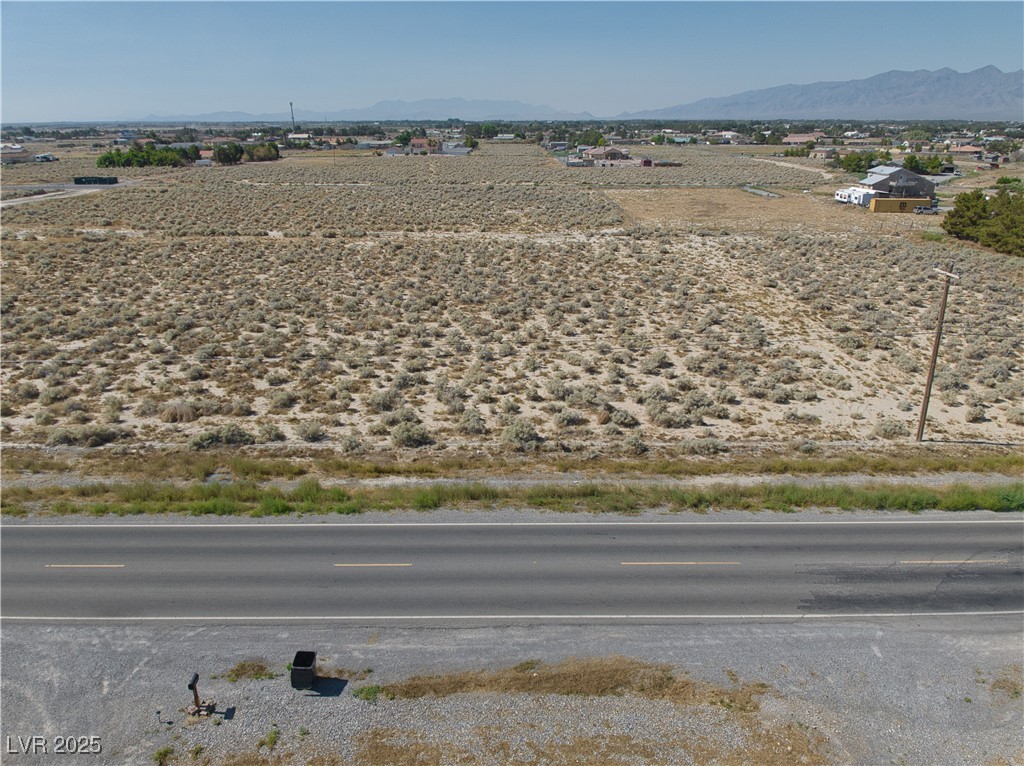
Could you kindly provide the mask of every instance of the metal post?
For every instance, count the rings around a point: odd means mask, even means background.
[[[923,400],[916,437],[917,443],[922,441],[937,359],[949,289],[952,279],[959,279],[958,275],[937,269],[933,269],[944,276],[944,282],[938,317]]]

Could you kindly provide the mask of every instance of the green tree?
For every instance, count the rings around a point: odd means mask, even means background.
[[[1021,148],[1021,142],[1017,141],[1007,141],[997,140],[997,141],[986,142],[986,148],[993,153],[1008,155],[1014,151]]]
[[[953,209],[947,213],[941,225],[946,232],[957,238],[976,241],[981,224],[989,218],[987,199],[983,191],[975,190],[957,195]]]
[[[229,165],[239,164],[243,156],[243,147],[236,143],[226,143],[215,146],[213,150],[213,159],[220,164]]]
[[[987,202],[988,218],[981,221],[978,230],[977,241],[998,251],[1024,258],[1024,194],[1010,192],[1002,189]]]
[[[396,135],[395,142],[402,146],[408,146],[412,139],[413,135],[410,130],[406,130]]]
[[[903,161],[903,167],[908,170],[914,172],[923,172],[923,165],[919,157],[915,154],[909,154],[904,156]]]
[[[841,167],[844,171],[852,173],[864,173],[870,168],[877,164],[878,161],[888,161],[884,158],[892,159],[887,153],[877,153],[870,150],[859,152],[854,152],[836,161],[836,166]]]
[[[596,146],[602,138],[601,131],[594,129],[589,129],[573,134],[571,141],[576,145]]]
[[[118,149],[104,153],[97,160],[97,167],[107,168],[114,167],[182,166],[188,162],[187,150],[163,149],[156,149],[151,143],[144,146],[135,143],[125,153]]]
[[[269,142],[253,146],[248,145],[244,147],[245,156],[248,161],[253,162],[271,161],[279,158],[279,150],[276,143]]]

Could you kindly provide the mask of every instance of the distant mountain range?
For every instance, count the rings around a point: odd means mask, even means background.
[[[962,74],[951,69],[906,71],[895,70],[858,80],[780,86],[641,112],[625,113],[609,119],[624,120],[659,119],[784,119],[929,120],[938,119],[1024,121],[1024,70],[1006,73],[991,65]],[[547,106],[514,101],[449,98],[408,101],[395,100],[381,101],[370,107],[332,111],[295,110],[295,120],[303,123],[335,121],[441,120],[451,118],[469,121],[519,121],[536,120],[589,121],[600,119],[587,112],[573,113]],[[144,122],[258,122],[289,123],[292,115],[287,111],[258,114],[226,111],[192,115],[148,115]]]
[[[296,109],[295,116],[297,122],[348,121],[363,122],[398,120],[442,120],[452,118],[469,121],[484,121],[563,120],[570,121],[595,120],[594,116],[587,112],[575,113],[555,109],[548,106],[527,104],[519,101],[495,100],[469,100],[461,98],[425,99],[410,102],[399,100],[381,101],[367,108],[345,109],[329,112]],[[194,115],[150,115],[143,119],[148,122],[164,121],[169,122],[266,122],[289,123],[291,119],[290,111],[272,113],[254,114],[242,112],[218,112]]]
[[[885,119],[959,119],[1011,121],[1024,120],[1024,70],[1005,73],[992,65],[967,73],[960,73],[951,69],[906,71],[893,70],[866,79],[838,82],[821,82],[803,85],[785,85],[647,111],[621,114],[615,119],[855,119],[862,120]]]

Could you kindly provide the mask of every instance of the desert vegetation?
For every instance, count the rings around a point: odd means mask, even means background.
[[[127,168],[137,183],[99,193],[9,208],[3,218],[3,440],[6,444],[93,447],[177,446],[197,450],[307,446],[362,456],[384,453],[577,454],[714,456],[765,443],[813,451],[815,443],[906,443],[916,422],[941,285],[931,268],[953,262],[963,277],[951,295],[928,429],[933,438],[1014,441],[1022,437],[1021,305],[1024,281],[1015,260],[961,243],[927,242],[910,231],[823,227],[709,226],[683,205],[670,216],[646,215],[642,196],[619,187],[652,186],[658,195],[701,195],[707,186],[773,185],[784,199],[749,198],[770,216],[774,202],[821,213],[820,202],[801,190],[822,179],[817,170],[705,149],[650,148],[685,158],[680,168],[565,168],[533,145],[485,145],[471,157],[303,157],[217,168]],[[14,170],[10,174],[76,173],[72,161],[60,168]]]

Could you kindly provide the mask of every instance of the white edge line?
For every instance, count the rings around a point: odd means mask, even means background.
[[[741,565],[741,562],[735,561],[621,561],[620,566],[719,566],[726,566]]]
[[[122,523],[68,524],[50,523],[10,523],[0,524],[0,533],[19,529],[58,528],[140,528],[155,529],[178,528],[228,529],[245,528],[305,528],[318,529],[326,527],[352,528],[369,527],[537,527],[632,526],[777,526],[874,525],[907,525],[1024,524],[1024,515],[1018,518],[1006,519],[943,520],[933,519],[903,520],[758,521],[754,520],[728,521],[619,521],[597,522],[586,521],[574,522],[348,522],[326,523],[313,522],[295,523],[248,523],[216,522],[187,524],[183,523],[164,524],[159,522],[142,524]]]
[[[120,569],[125,568],[126,564],[69,564],[51,563],[45,565],[45,568],[66,569]]]
[[[0,620],[28,621],[111,622],[210,622],[227,621],[266,622],[270,623],[300,621],[466,621],[569,620],[737,620],[760,619],[861,619],[1024,615],[1024,610],[1006,610],[1002,611],[871,613],[841,613],[837,614],[815,613],[752,614],[742,615],[714,614],[641,614],[497,615],[421,615],[399,616],[388,615],[368,616],[341,616],[333,615],[311,616],[179,616],[115,617],[66,617],[0,616]]]

